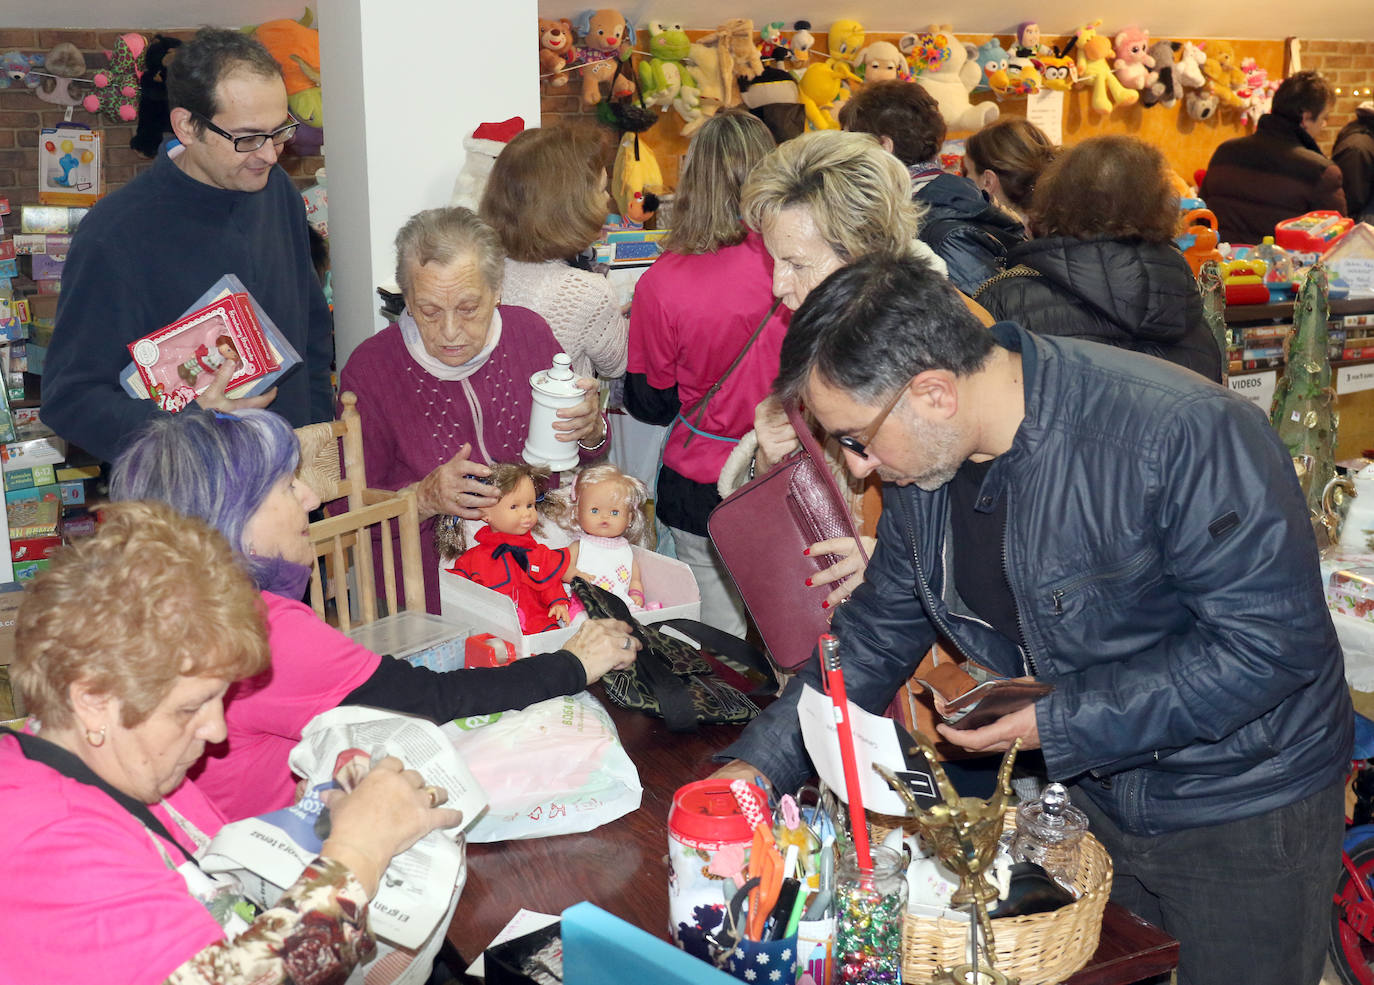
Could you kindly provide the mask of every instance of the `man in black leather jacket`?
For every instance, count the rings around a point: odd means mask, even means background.
[[[1159,360],[1079,340],[1033,336],[1008,321],[984,330],[943,280],[905,260],[873,256],[832,274],[795,314],[783,345],[778,393],[799,398],[844,446],[850,470],[884,478],[884,512],[866,581],[834,617],[849,697],[872,712],[883,709],[937,637],[999,676],[1035,678],[1055,685],[1053,693],[978,730],[939,729],[944,738],[973,751],[1003,751],[1015,739],[1042,752],[1050,778],[1066,782],[1116,863],[1113,897],[1181,939],[1180,984],[1315,985],[1320,976],[1343,827],[1342,786],[1351,753],[1353,722],[1340,651],[1324,600],[1308,513],[1287,452],[1261,412],[1229,391]],[[723,775],[765,774],[781,789],[792,789],[811,772],[795,714],[802,685],[821,687],[815,659],[722,756],[735,758]]]

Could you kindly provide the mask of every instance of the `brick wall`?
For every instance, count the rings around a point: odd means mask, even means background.
[[[13,87],[0,90],[0,196],[7,197],[17,213],[18,205],[37,203],[38,177],[38,139],[40,128],[54,126],[63,119],[64,108],[40,101],[31,89]],[[76,45],[85,56],[88,79],[107,64],[106,53],[126,30],[92,31],[40,29],[0,28],[0,51],[18,50],[26,54],[47,53],[55,44],[65,41]],[[77,108],[72,120],[104,130],[105,179],[106,194],[125,184],[152,162],[127,146],[136,128],[133,124],[117,125]],[[298,157],[287,150],[280,159],[283,167],[302,189],[314,183],[314,172],[325,164],[322,156]],[[188,38],[195,32],[191,30],[160,30],[165,34]],[[150,37],[159,30],[142,29],[138,32]]]
[[[1330,115],[1319,143],[1323,151],[1329,154],[1340,129],[1353,119],[1355,108],[1362,101],[1374,98],[1363,91],[1374,87],[1374,41],[1313,40],[1301,42],[1301,63],[1303,68],[1318,71],[1334,86],[1342,90]]]

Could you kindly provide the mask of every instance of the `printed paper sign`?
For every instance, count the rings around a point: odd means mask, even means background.
[[[1233,391],[1243,396],[1268,414],[1272,405],[1277,381],[1277,370],[1229,376],[1228,387]]]
[[[1341,395],[1374,389],[1374,364],[1365,364],[1354,366],[1337,368],[1335,379],[1336,394]]]

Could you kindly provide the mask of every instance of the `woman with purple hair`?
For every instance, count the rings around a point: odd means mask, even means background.
[[[439,673],[370,652],[319,619],[301,600],[313,563],[307,516],[320,500],[296,474],[300,445],[286,420],[267,410],[244,410],[235,414],[186,412],[158,416],[133,442],[116,463],[111,484],[112,500],[162,500],[185,514],[201,518],[224,534],[261,591],[272,659],[270,670],[232,685],[225,698],[227,740],[209,749],[197,768],[196,783],[231,821],[290,805],[296,786],[286,760],[306,724],[317,714],[343,704],[369,705],[422,716],[437,721],[522,708],[545,698],[577,693],[611,669],[632,664],[638,645],[623,622],[601,619],[585,623],[560,651],[538,655],[496,668],[468,669]]]

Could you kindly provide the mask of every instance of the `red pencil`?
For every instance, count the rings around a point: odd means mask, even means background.
[[[857,864],[862,874],[872,874],[873,868],[852,729],[848,712],[848,702],[838,649],[838,639],[827,632],[819,637],[819,650],[824,686],[833,703],[848,799],[848,805]]]

